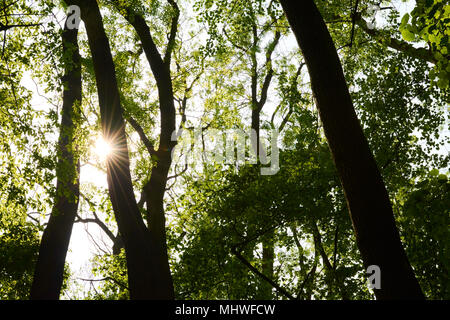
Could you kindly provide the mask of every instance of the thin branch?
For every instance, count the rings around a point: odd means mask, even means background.
[[[312,268],[311,269],[306,276],[299,288],[298,293],[297,299],[299,299],[299,301],[302,297],[302,294],[305,286],[310,278],[313,279],[315,273],[317,268],[317,261],[315,261]]]
[[[170,65],[171,56],[174,48],[175,46],[175,41],[178,28],[178,22],[180,14],[180,12],[179,8],[177,4],[174,0],[168,0],[169,4],[171,5],[175,12],[173,19],[172,17],[171,28],[170,33],[168,38],[168,42],[165,55],[163,60],[165,64]]]
[[[9,25],[5,25],[0,22],[0,32],[8,30],[12,28],[22,27],[26,27],[41,26],[42,24],[43,23],[31,24],[21,24]]]
[[[226,31],[226,27],[225,24],[222,30],[225,36],[230,43],[236,48],[244,52],[245,53],[249,50],[244,48],[236,43],[231,39]]]
[[[204,58],[202,58],[201,66],[201,70],[192,81],[190,85],[186,88],[184,92],[183,99],[181,100],[181,104],[180,109],[181,119],[179,127],[179,131],[177,134],[177,139],[181,134],[183,126],[184,127],[187,120],[186,111],[188,96],[196,82],[199,80],[204,71]]]
[[[280,293],[289,299],[294,300],[295,298],[286,290],[280,286],[275,282],[271,279],[262,273],[256,268],[247,260],[246,260],[238,250],[236,250],[236,247],[232,247],[231,250],[234,255],[255,274],[264,280],[277,290]]]
[[[96,212],[92,210],[92,212],[94,216],[94,218],[82,218],[78,215],[77,214],[77,219],[75,221],[77,224],[78,222],[85,223],[94,223],[98,225],[105,233],[111,240],[114,244],[117,240],[117,238],[113,233],[101,219],[97,216]],[[90,199],[81,192],[80,191],[80,196],[91,206],[89,207],[94,207],[95,205]]]
[[[297,70],[291,85],[290,86],[290,90],[293,91],[298,92],[297,85],[298,87],[298,79],[301,73],[302,68],[307,64],[303,61],[299,66]],[[284,118],[283,118],[279,128],[278,127],[279,132],[283,131],[284,128],[293,112],[294,112],[294,109],[290,103],[288,106],[289,109],[288,112]],[[279,105],[278,105],[276,109],[272,115],[271,122],[272,127],[274,127],[274,119],[276,114],[279,110],[281,108],[281,104]]]
[[[280,132],[282,132],[285,126],[289,120],[289,119],[293,112],[294,111],[291,105],[289,105],[289,110],[285,117],[283,119],[278,130]]]
[[[338,236],[339,228],[337,224],[336,225],[336,226],[334,238],[334,246],[333,263],[333,270],[336,270],[337,259],[338,243]]]
[[[187,161],[182,171],[174,174],[174,175],[168,177],[167,180],[167,181],[171,179],[175,179],[183,174],[187,171],[188,167]]]
[[[274,40],[273,41],[269,46],[268,50],[266,54],[266,66],[268,67],[268,71],[264,80],[261,90],[261,96],[259,101],[258,102],[258,110],[261,111],[267,99],[268,90],[274,73],[272,65],[272,55],[276,47],[279,42],[281,35],[281,34],[278,30],[275,34]]]
[[[115,283],[121,287],[127,290],[129,290],[128,286],[127,286],[119,281],[111,277],[104,277],[106,278],[98,279],[92,279],[80,278],[76,278],[79,280],[93,282],[111,281]]]
[[[9,7],[17,3],[19,0],[15,0],[17,1],[13,1],[13,2],[6,5],[5,2],[3,7],[3,8],[0,9],[0,10],[5,12],[6,15],[6,11],[5,10]],[[6,1],[2,1],[4,2]]]
[[[86,224],[84,224],[84,229],[88,236],[88,237],[92,242],[97,249],[97,250],[102,252],[102,253],[106,255],[110,253],[109,252],[105,250],[98,244],[96,239],[91,233],[88,228],[88,225]],[[102,241],[103,243],[104,245],[104,241]],[[101,237],[100,240],[102,240]]]
[[[144,131],[137,121],[130,116],[126,119],[138,134],[141,140],[144,144],[146,148],[150,155],[155,155],[158,153],[157,152],[154,148],[154,147],[153,143],[149,140]]]
[[[324,264],[328,270],[333,270],[333,268],[323,247],[321,235],[316,223],[314,221],[312,224],[314,242],[316,246],[317,247],[321,257]]]
[[[356,16],[359,3],[359,0],[356,0],[355,6],[352,15],[352,25],[350,41],[349,47],[351,48],[353,43],[354,35],[356,20]]]
[[[293,234],[294,241],[298,249],[299,253],[299,262],[300,268],[303,268],[304,263],[303,260],[303,247],[302,247],[299,239],[297,234],[296,227],[297,226],[291,226],[290,228]]]
[[[315,243],[315,247],[319,252],[323,262],[324,266],[328,271],[332,275],[336,285],[339,290],[341,295],[344,300],[348,300],[347,295],[344,285],[344,282],[339,276],[336,272],[334,268],[331,264],[325,251],[322,242],[320,232],[315,221],[312,223],[314,243]]]

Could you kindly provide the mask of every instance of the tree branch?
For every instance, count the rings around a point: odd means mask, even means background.
[[[0,22],[0,32],[3,31],[10,30],[8,29],[19,27],[30,27],[43,25],[41,23],[35,24],[21,24],[9,25],[5,25]]]
[[[111,281],[115,283],[121,287],[127,290],[129,290],[128,286],[127,286],[119,281],[111,277],[104,277],[106,278],[98,279],[94,279],[76,278],[83,281],[96,282],[107,281]]]
[[[143,129],[135,119],[130,116],[126,119],[138,134],[141,140],[144,144],[146,148],[150,155],[157,155],[157,151],[155,149],[153,144],[148,138],[145,133]]]
[[[268,71],[264,80],[261,90],[261,96],[259,101],[258,102],[258,110],[261,111],[267,99],[268,90],[274,73],[272,65],[272,55],[276,47],[279,42],[281,35],[282,34],[278,31],[277,31],[274,38],[273,42],[269,45],[268,50],[266,53],[266,66],[268,67]]]
[[[352,15],[352,23],[351,34],[349,47],[352,48],[353,41],[354,37],[355,26],[356,22],[356,18],[359,2],[359,0],[356,0],[356,1]]]
[[[312,224],[315,247],[319,252],[323,262],[325,266],[328,271],[332,275],[336,285],[339,290],[341,295],[344,300],[348,300],[347,295],[344,285],[344,282],[339,276],[334,268],[331,264],[325,251],[322,242],[320,232],[315,221]]]
[[[255,274],[264,280],[277,290],[280,293],[289,299],[293,300],[295,299],[288,291],[281,287],[275,282],[262,273],[256,268],[247,260],[246,260],[238,250],[237,251],[235,246],[231,248],[232,253],[246,266]]]
[[[178,22],[180,14],[180,12],[179,8],[177,4],[174,0],[168,0],[169,3],[172,7],[175,12],[174,17],[172,18],[170,34],[169,35],[168,42],[165,55],[163,60],[165,65],[170,65],[171,57],[175,44],[175,41],[178,28]]]
[[[432,52],[424,48],[416,48],[412,45],[402,40],[398,40],[392,37],[385,37],[380,30],[374,29],[369,28],[366,21],[359,15],[355,15],[356,24],[364,31],[369,35],[380,43],[385,44],[389,47],[398,51],[405,53],[405,54],[418,59],[424,60],[431,63],[436,64],[436,60],[433,55]]]

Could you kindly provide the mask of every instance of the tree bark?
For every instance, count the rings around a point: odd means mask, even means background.
[[[424,299],[423,294],[404,251],[395,222],[392,209],[385,186],[356,115],[335,46],[320,13],[312,0],[297,1],[293,0],[280,0],[283,8],[305,59],[309,72],[313,92],[328,142],[344,191],[356,236],[358,246],[365,266],[378,265],[381,270],[381,289],[374,289],[377,299]]]
[[[77,116],[81,101],[81,70],[79,50],[77,42],[77,29],[69,30],[66,25],[62,35],[63,52],[69,54],[70,59],[64,62],[65,67],[62,114],[60,133],[58,144],[57,184],[56,189],[55,203],[47,226],[44,231],[40,246],[30,297],[32,300],[38,299],[55,300],[59,298],[63,280],[64,266],[72,230],[78,207],[79,197],[79,174],[80,166],[75,153],[76,148],[74,144],[75,118]]]
[[[131,299],[174,299],[174,294],[171,278],[167,271],[168,262],[161,259],[161,252],[157,237],[148,230],[144,223],[134,195],[129,165],[129,159],[122,108],[120,101],[114,65],[108,40],[104,29],[101,15],[96,1],[81,0],[71,1],[81,8],[81,17],[85,24],[86,28],[95,71],[100,108],[102,128],[104,136],[113,146],[113,152],[107,160],[107,178],[110,198],[121,235],[123,239],[127,260],[128,280]]]
[[[176,145],[176,141],[172,141],[172,135],[174,134],[176,125],[176,114],[175,110],[173,89],[170,69],[171,55],[173,49],[177,28],[179,13],[179,9],[174,1],[169,1],[175,11],[166,52],[164,58],[160,54],[154,42],[149,28],[143,16],[131,11],[127,10],[124,16],[134,28],[142,43],[143,49],[157,84],[160,110],[160,118],[161,126],[158,151],[151,148],[150,150],[156,161],[156,165],[152,169],[150,180],[144,187],[144,191],[147,205],[147,222],[149,230],[154,238],[158,249],[160,262],[163,267],[168,282],[173,287],[171,274],[168,259],[165,224],[164,196],[168,178],[168,175],[172,161],[171,155],[173,147]]]

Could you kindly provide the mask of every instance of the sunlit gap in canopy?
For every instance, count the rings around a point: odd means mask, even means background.
[[[111,134],[106,138],[103,134],[99,134],[93,138],[90,155],[99,163],[107,164],[108,163],[114,167],[114,170],[121,170],[121,174],[129,175],[127,167],[129,166],[129,162],[127,145],[126,141],[121,141],[121,134],[124,133],[119,130]]]
[[[106,161],[111,155],[113,152],[113,147],[111,142],[106,139],[101,135],[99,135],[95,140],[95,142],[92,147],[93,152],[97,158],[99,160],[102,162]]]

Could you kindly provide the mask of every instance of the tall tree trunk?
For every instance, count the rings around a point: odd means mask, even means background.
[[[171,274],[168,259],[165,224],[164,196],[167,183],[168,175],[172,161],[171,152],[177,141],[172,141],[172,136],[175,132],[176,120],[176,115],[174,101],[173,88],[170,69],[170,64],[174,38],[176,34],[179,14],[179,9],[174,1],[169,1],[176,12],[172,21],[172,25],[169,42],[164,58],[161,56],[154,42],[149,28],[143,16],[127,10],[124,16],[134,28],[142,43],[143,49],[157,84],[160,110],[160,119],[161,125],[158,150],[153,150],[152,155],[156,160],[156,164],[152,169],[151,176],[148,184],[144,188],[147,205],[147,222],[150,233],[154,239],[159,253],[158,258],[164,269],[163,271],[167,281],[173,286]]]
[[[167,247],[165,224],[164,195],[169,171],[171,163],[171,152],[165,152],[157,161],[156,167],[153,167],[148,187],[145,189],[147,200],[147,215],[149,232],[151,233],[158,251],[158,256],[159,262],[163,269],[164,276],[166,277],[166,281],[173,292],[173,282],[170,269]]]
[[[274,73],[272,66],[272,55],[281,38],[281,33],[276,32],[273,40],[268,46],[265,53],[266,57],[265,66],[267,69],[263,82],[259,99],[258,98],[258,67],[257,52],[259,39],[257,25],[253,24],[252,29],[253,39],[250,51],[251,65],[251,99],[250,103],[251,107],[251,128],[255,134],[255,138],[252,142],[252,147],[255,153],[258,168],[261,166],[261,158],[265,159],[265,150],[262,146],[260,136],[260,116],[267,100],[268,92]],[[274,242],[275,230],[271,230],[262,238],[262,273],[272,281],[274,278],[273,266],[274,262]],[[272,290],[272,285],[266,281],[264,281],[259,291],[261,299],[270,299],[273,297]]]
[[[374,289],[377,299],[424,299],[423,295],[402,246],[385,186],[356,115],[335,46],[324,22],[313,0],[280,0],[286,15],[304,56],[310,75],[312,88],[328,142],[340,177],[356,236],[358,246],[365,266],[376,265],[381,268],[381,289]]]
[[[77,40],[77,29],[69,30],[66,25],[62,35],[63,50],[70,58],[64,62],[65,67],[62,115],[58,148],[57,181],[55,203],[47,226],[43,234],[30,295],[30,299],[59,299],[61,288],[63,282],[64,266],[74,221],[78,209],[79,187],[79,162],[75,153],[74,139],[75,123],[81,101],[81,73],[80,58]]]
[[[129,159],[122,108],[120,101],[114,65],[108,40],[104,30],[102,19],[96,0],[75,0],[71,2],[81,7],[81,16],[86,28],[95,71],[100,108],[102,127],[104,136],[113,146],[113,152],[107,160],[107,178],[110,197],[120,233],[123,239],[127,260],[128,279],[131,299],[173,299],[174,295],[171,277],[167,275],[166,264],[161,262],[161,253],[156,239],[149,231],[144,223],[134,195],[129,166]]]

